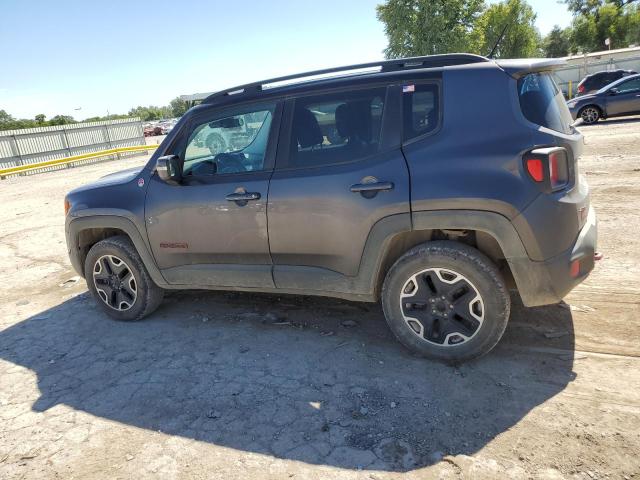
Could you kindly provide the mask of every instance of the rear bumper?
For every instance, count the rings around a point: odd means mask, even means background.
[[[527,259],[513,258],[508,260],[521,297],[525,306],[537,306],[557,303],[588,276],[594,267],[594,256],[597,244],[597,221],[594,209],[590,207],[587,219],[572,247],[548,260],[538,262]],[[575,261],[579,263],[579,269],[572,272],[572,265]]]

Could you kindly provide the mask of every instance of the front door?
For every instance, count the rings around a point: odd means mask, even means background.
[[[400,148],[398,124],[387,111],[392,111],[393,95],[388,95],[385,87],[351,90],[299,98],[287,105],[288,133],[283,134],[283,147],[278,156],[277,166],[271,180],[268,211],[271,254],[274,262],[274,277],[277,288],[327,290],[333,288],[327,282],[341,283],[347,276],[352,278],[358,274],[364,248],[372,228],[381,218],[398,213],[408,213],[410,204],[408,171]],[[398,134],[397,141],[392,140],[394,130]]]
[[[611,116],[635,113],[640,111],[640,78],[634,78],[621,83],[616,86],[616,94],[607,96],[607,114]]]
[[[146,199],[146,220],[148,236],[155,259],[167,282],[174,284],[204,286],[273,287],[267,227],[266,210],[269,182],[274,163],[277,132],[281,108],[278,103],[265,103],[222,111],[218,109],[200,114],[184,127],[188,130],[167,154],[177,154],[183,163],[183,176],[179,185],[171,185],[164,182],[155,174],[151,178]]]

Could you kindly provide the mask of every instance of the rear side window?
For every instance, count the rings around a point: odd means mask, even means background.
[[[370,89],[336,93],[296,99],[293,117],[289,167],[310,167],[355,161],[375,153],[379,150],[381,138],[381,128],[386,88]]]
[[[420,84],[416,85],[407,85],[403,86],[403,120],[404,141],[412,139],[418,136],[432,132],[437,128],[439,121],[439,93],[437,84]]]
[[[543,73],[531,73],[518,80],[518,91],[521,110],[524,116],[533,123],[564,133],[571,133],[571,127],[572,119],[569,111],[562,93],[549,74]]]
[[[618,84],[616,88],[619,93],[628,93],[633,92],[640,91],[640,77],[635,79],[629,80]]]

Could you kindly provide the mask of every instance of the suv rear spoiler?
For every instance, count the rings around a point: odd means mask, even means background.
[[[546,59],[534,59],[514,59],[496,60],[496,64],[508,74],[517,79],[529,73],[536,72],[550,71],[561,67],[567,65],[566,60],[562,58]]]

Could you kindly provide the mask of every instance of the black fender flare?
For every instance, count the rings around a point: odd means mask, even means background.
[[[128,216],[111,213],[91,213],[68,218],[66,224],[66,237],[69,256],[74,269],[82,276],[84,276],[84,266],[82,265],[81,254],[79,243],[79,235],[83,230],[95,228],[111,228],[123,231],[130,239],[134,245],[153,281],[159,286],[166,286],[167,283],[157,266],[148,244],[136,225]]]
[[[374,225],[367,241],[358,274],[360,288],[371,294],[375,294],[376,283],[380,277],[384,259],[394,236],[409,230],[413,231],[440,230],[444,229],[457,230],[472,230],[481,231],[493,237],[499,245],[506,260],[509,265],[517,287],[525,303],[538,303],[528,298],[532,289],[531,275],[527,270],[533,263],[528,256],[524,244],[515,227],[508,218],[495,212],[476,210],[433,210],[431,211],[418,211],[411,214],[411,222],[409,227],[406,223],[406,217],[410,214],[396,215],[382,219]]]

